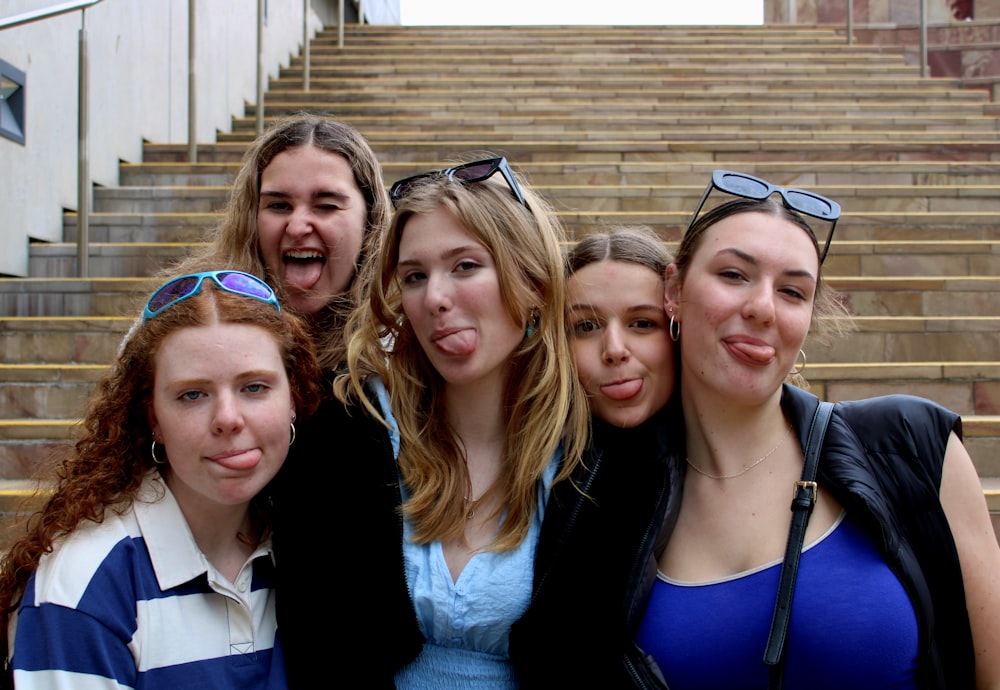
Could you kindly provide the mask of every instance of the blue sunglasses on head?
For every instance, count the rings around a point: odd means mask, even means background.
[[[259,300],[273,306],[280,313],[280,305],[273,290],[267,283],[253,275],[233,270],[223,270],[194,273],[182,276],[169,280],[154,292],[148,301],[143,312],[143,323],[157,316],[170,307],[199,293],[205,279],[210,279],[221,289],[227,292]]]

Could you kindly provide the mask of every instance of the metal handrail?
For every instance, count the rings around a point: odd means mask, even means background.
[[[74,11],[80,9],[85,9],[104,0],[74,0],[74,1],[63,3],[46,8],[34,10],[10,17],[0,19],[0,29],[8,28],[25,24]]]
[[[75,0],[46,8],[27,12],[0,20],[0,30],[22,25],[79,10],[81,11],[81,25],[79,33],[78,106],[78,121],[77,250],[77,277],[87,277],[89,273],[89,221],[92,195],[89,162],[89,105],[88,56],[85,17],[85,10],[103,0]]]

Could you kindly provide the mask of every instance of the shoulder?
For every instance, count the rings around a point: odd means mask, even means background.
[[[961,419],[958,414],[930,400],[912,395],[897,394],[853,401],[844,401],[836,404],[833,416],[849,426],[858,438],[869,443],[874,443],[882,440],[895,442],[906,441],[921,445],[943,446],[952,430],[961,435]]]
[[[139,529],[132,510],[121,516],[109,510],[102,523],[84,522],[73,532],[57,542],[52,552],[43,556],[34,577],[33,604],[52,603],[76,609],[83,597],[93,592],[96,583],[120,579],[121,575],[132,571],[129,563],[134,560],[137,551],[146,552],[139,542]]]

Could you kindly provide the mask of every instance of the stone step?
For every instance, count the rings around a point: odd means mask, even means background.
[[[133,322],[132,318],[124,316],[86,317],[52,316],[48,317],[29,317],[0,318],[0,364],[57,364],[62,363],[107,365],[114,358],[122,338]],[[935,328],[930,323],[927,328]]]
[[[1000,398],[1000,358],[992,361],[847,362],[843,363],[811,362],[807,365],[806,376],[819,395],[834,400],[852,399],[885,393],[908,392],[935,400],[961,414],[980,414],[996,411]],[[96,383],[107,371],[107,364],[0,364],[0,419],[26,418],[31,419],[76,418],[83,416],[85,404]],[[994,334],[994,355],[1000,347],[1000,335]]]
[[[763,177],[777,184],[812,188],[820,185],[863,186],[884,184],[904,187],[918,185],[994,185],[1000,180],[1000,161],[961,161],[929,159],[898,161],[817,160],[805,165],[799,161],[752,161],[700,160],[674,161],[602,161],[570,162],[559,160],[537,161],[512,161],[514,167],[538,185],[572,183],[606,185],[660,184],[704,186],[715,168],[734,169]],[[238,170],[237,160],[189,163],[185,154],[182,161],[120,163],[120,181],[123,186],[165,185],[170,186],[229,186]],[[442,157],[408,160],[394,160],[377,149],[386,180],[390,182],[424,171],[446,167],[449,161]],[[214,145],[201,145],[198,151],[207,155],[214,150]],[[351,117],[350,122],[364,131],[363,122]],[[274,120],[266,117],[266,125]]]
[[[920,141],[886,140],[875,137],[838,141],[810,140],[807,145],[796,139],[715,138],[691,140],[670,138],[667,132],[659,140],[645,140],[614,134],[605,139],[589,141],[551,141],[543,137],[496,141],[480,136],[441,140],[428,138],[416,140],[386,141],[368,138],[372,148],[387,158],[405,156],[415,159],[450,159],[476,151],[491,151],[505,155],[518,166],[528,161],[558,158],[562,162],[623,161],[635,159],[668,161],[701,156],[738,165],[745,161],[780,159],[798,161],[806,169],[812,161],[833,159],[863,161],[908,160],[913,158],[960,159],[968,161],[990,161],[1000,157],[1000,138],[979,141],[942,139]],[[144,160],[151,162],[188,160],[188,146],[181,144],[149,143],[144,146]],[[246,147],[244,143],[218,143],[206,150],[199,149],[199,159],[205,162],[239,161]],[[300,111],[302,106],[292,106],[288,112]]]
[[[982,185],[810,185],[810,191],[838,200],[841,206],[853,213],[872,211],[920,212],[1000,211],[1000,184]],[[695,208],[704,189],[704,183],[695,185],[667,184],[536,184],[534,189],[562,210],[643,211],[688,211]],[[104,187],[94,190],[93,211],[97,213],[220,213],[229,194],[229,185],[171,186],[140,186]]]
[[[838,224],[835,241],[882,241],[899,240],[928,242],[943,237],[955,241],[987,240],[992,241],[1000,239],[1000,219],[994,211],[915,212],[891,211],[870,211],[856,214],[846,210]],[[91,243],[112,243],[131,242],[195,244],[205,241],[220,219],[218,213],[92,213],[89,218],[89,234]],[[609,225],[624,224],[648,225],[668,241],[679,239],[690,218],[690,211],[556,211],[573,241]],[[76,243],[77,215],[68,212],[64,217],[64,241]]]
[[[662,112],[650,113],[620,113],[612,119],[606,113],[551,113],[538,115],[525,113],[497,114],[485,123],[481,114],[464,112],[443,117],[433,113],[416,114],[356,115],[349,118],[350,122],[368,137],[381,137],[383,132],[393,133],[402,129],[421,131],[441,127],[443,123],[451,130],[472,129],[481,134],[563,131],[622,131],[660,129],[672,132],[742,131],[757,134],[776,132],[815,131],[817,136],[891,130],[948,132],[959,131],[995,132],[999,126],[997,118],[977,107],[967,107],[956,112],[910,113],[904,114],[862,113],[848,119],[841,113],[822,114],[774,112],[765,116],[759,114],[719,113],[691,114]],[[218,133],[217,142],[249,142],[256,135],[256,118],[242,117],[233,119],[232,131]],[[276,118],[265,116],[265,125],[271,124]]]
[[[5,479],[27,479],[37,475],[39,469],[67,451],[72,442],[79,422],[77,418],[47,419],[8,419],[0,419],[0,475]],[[965,443],[981,477],[1000,477],[1000,416],[967,414],[963,413],[963,430]],[[810,390],[822,397],[821,386],[814,383]],[[828,399],[849,399],[832,397]]]
[[[1000,360],[1000,315],[982,316],[855,316],[858,330],[847,338],[828,346],[807,344],[806,351],[821,352],[823,360],[829,363],[874,362],[911,362],[931,360],[954,361]],[[105,365],[112,360],[124,334],[134,320],[126,316],[85,317],[51,316],[0,317],[0,364],[59,364],[64,363]]]
[[[825,265],[825,273],[830,276],[897,276],[1000,275],[1000,240],[945,240],[835,240]],[[89,247],[89,266],[92,274],[104,276],[133,277],[152,275],[205,246],[202,242],[134,242],[104,243],[90,242]],[[29,248],[29,271],[33,277],[74,277],[78,250],[74,234],[72,242],[32,243]],[[677,241],[665,242],[670,251],[676,250]]]
[[[773,95],[797,98],[804,93],[849,102],[869,97],[878,92],[889,98],[910,98],[939,93],[952,99],[953,82],[942,79],[922,79],[908,67],[895,73],[873,75],[870,71],[866,76],[849,75],[833,76],[812,69],[762,75],[743,71],[717,75],[706,70],[686,69],[673,73],[656,65],[624,73],[616,69],[579,74],[572,70],[539,68],[532,71],[506,72],[483,76],[469,76],[449,70],[447,64],[429,67],[411,63],[412,73],[402,74],[394,68],[390,72],[372,77],[316,77],[310,71],[310,90],[305,92],[302,76],[272,78],[264,98],[278,102],[311,94],[335,96],[343,94],[381,95],[391,98],[407,95],[431,99],[440,93],[459,94],[466,97],[482,93],[495,97],[496,93],[513,92],[525,97],[584,98],[594,95],[618,94],[624,98],[657,97],[672,94],[724,100],[737,97]],[[963,102],[984,103],[983,96],[974,94],[955,98]]]

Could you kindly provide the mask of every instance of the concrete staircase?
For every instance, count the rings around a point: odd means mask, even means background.
[[[308,108],[352,122],[366,135],[382,161],[387,182],[450,163],[454,155],[477,151],[502,153],[556,205],[574,238],[614,223],[653,226],[668,244],[676,243],[713,169],[726,168],[756,174],[777,184],[806,187],[837,199],[845,210],[825,269],[830,282],[848,295],[862,330],[834,347],[807,346],[807,376],[818,395],[834,401],[892,392],[916,393],[938,401],[963,415],[966,438],[1000,531],[1000,282],[1000,108],[982,91],[960,90],[947,80],[922,78],[896,48],[849,45],[831,30],[798,26],[752,27],[349,27],[343,50],[336,47],[336,30],[319,35],[311,45],[310,91],[303,91],[303,65],[298,57],[270,84],[265,97],[266,119]],[[187,163],[187,146],[149,143],[142,162],[121,164],[121,187],[95,189],[89,279],[74,279],[76,217],[65,216],[65,243],[32,246],[30,278],[0,280],[0,500],[0,511],[25,492],[28,478],[53,453],[64,449],[94,382],[102,375],[142,298],[155,284],[147,276],[196,246],[215,223],[240,157],[254,134],[256,108],[251,106],[215,144],[199,146],[198,164]]]

